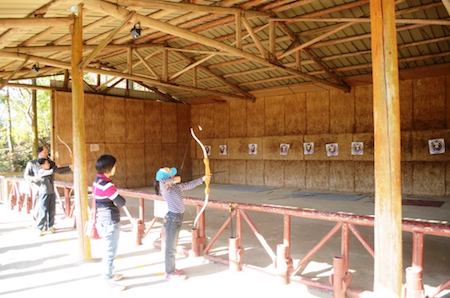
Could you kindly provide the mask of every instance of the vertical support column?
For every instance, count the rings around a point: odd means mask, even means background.
[[[64,195],[65,201],[64,199],[65,206],[64,210],[65,212],[65,216],[68,217],[69,217],[71,213],[70,196],[70,189],[66,187],[64,187]]]
[[[413,235],[412,256],[412,264],[413,266],[423,268],[423,253],[424,237],[423,233],[418,233],[414,232]]]
[[[203,255],[203,252],[206,244],[205,219],[205,212],[203,212],[200,216],[197,228],[193,229],[192,229],[191,233],[192,241],[192,245],[191,252],[193,256],[199,256]],[[201,211],[201,206],[196,206],[196,212],[197,214]]]
[[[82,21],[83,6],[79,4],[77,13],[74,17],[74,21],[72,31],[71,70],[72,78],[72,109],[73,135],[74,189],[76,212],[77,231],[78,235],[80,255],[81,259],[85,261],[91,260],[91,248],[89,238],[85,235],[84,226],[88,218],[88,202],[87,181],[85,132],[84,111],[83,69],[80,69],[79,66],[82,61],[83,42]]]
[[[37,159],[38,140],[38,130],[37,109],[37,90],[33,88],[32,93],[32,128],[33,142],[33,146],[32,153],[33,159]],[[36,85],[36,78],[32,79],[32,85]]]
[[[242,17],[240,13],[236,13],[235,16],[235,32],[236,44],[236,48],[241,49],[242,49]]]
[[[402,219],[401,194],[400,129],[399,91],[395,13],[395,0],[372,0],[370,2],[373,85],[374,134],[375,146],[374,162],[375,166],[375,250],[374,291],[376,297],[400,297],[402,286]]]
[[[144,200],[145,199],[141,198],[139,200],[139,217],[137,221],[137,245],[142,245],[142,239],[144,235],[145,226],[144,223],[144,211],[145,209]]]
[[[341,233],[341,257],[343,262],[344,270],[345,274],[348,270],[349,246],[349,230],[348,223],[343,223]]]

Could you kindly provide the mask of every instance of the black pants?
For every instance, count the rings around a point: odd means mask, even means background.
[[[37,204],[38,212],[36,222],[37,220],[37,229],[41,230],[52,228],[54,224],[55,212],[55,203],[56,199],[55,194],[40,194],[38,200]]]

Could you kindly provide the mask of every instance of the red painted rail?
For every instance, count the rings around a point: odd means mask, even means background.
[[[192,244],[191,251],[196,255],[203,255],[208,258],[221,263],[228,264],[232,270],[240,270],[242,265],[243,244],[241,240],[242,232],[242,222],[246,222],[271,260],[276,270],[272,273],[281,278],[284,282],[297,281],[307,285],[334,291],[336,297],[344,297],[341,295],[359,296],[360,290],[350,289],[349,258],[349,237],[352,233],[370,255],[374,256],[374,250],[357,228],[357,226],[373,227],[375,217],[341,212],[327,212],[310,209],[272,205],[262,205],[209,200],[208,208],[217,209],[226,211],[229,215],[216,233],[207,242],[205,216],[201,217],[198,229],[192,231]],[[332,229],[308,252],[294,266],[291,257],[291,217],[311,219],[336,223]],[[424,235],[430,235],[444,237],[450,237],[450,225],[444,222],[418,219],[404,219],[402,225],[403,231],[412,233],[413,237],[412,254],[412,266],[421,270],[410,270],[418,273],[413,279],[422,281]],[[337,258],[329,257],[336,266],[330,284],[323,283],[305,278],[299,275],[317,252],[339,231],[341,235],[341,255]],[[252,211],[283,216],[283,243],[277,245],[276,251],[273,251],[249,215],[247,211]],[[162,197],[146,192],[120,189],[120,194],[128,198],[139,199],[139,214],[137,220],[129,219],[135,226],[137,243],[140,244],[142,239],[152,227],[157,218],[153,218],[149,227],[145,230],[144,207],[144,200],[162,200]],[[233,225],[234,220],[236,222],[233,228],[234,237],[230,238],[229,259],[215,256],[208,254],[215,243],[229,225]],[[70,191],[72,187],[72,183],[57,181],[56,186],[64,189],[66,214],[71,215],[73,211],[70,207]],[[23,183],[23,179],[18,178],[2,177],[10,186],[9,201],[14,200],[14,196],[19,196],[17,184]],[[197,213],[203,203],[202,199],[186,197],[185,204],[197,207]],[[434,297],[450,286],[449,279],[434,289],[434,293],[429,293],[428,297]],[[416,289],[424,286],[416,284],[411,285]]]

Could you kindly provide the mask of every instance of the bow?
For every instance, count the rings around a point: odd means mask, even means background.
[[[57,138],[67,149],[68,150],[71,161],[72,164],[73,162],[73,154],[71,149],[69,145],[61,139],[59,135],[56,135]]]
[[[205,177],[206,175],[205,184],[205,198],[203,206],[197,215],[194,221],[194,230],[195,228],[196,230],[198,221],[201,215],[204,211],[208,203],[209,198],[210,188],[211,173],[209,164],[209,160],[205,147],[195,134],[193,128],[190,128],[191,135],[201,148],[204,156],[203,160],[205,167]],[[202,130],[202,129],[199,125],[199,129]]]

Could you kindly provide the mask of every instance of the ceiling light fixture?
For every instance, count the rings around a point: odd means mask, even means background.
[[[130,31],[131,35],[133,39],[136,39],[141,36],[142,27],[141,29],[140,23],[136,23]]]
[[[39,64],[37,63],[33,65],[31,69],[33,72],[38,73],[40,69]]]

